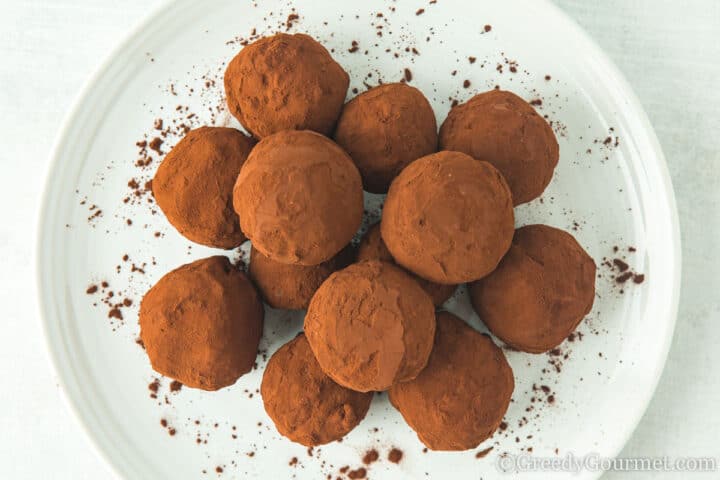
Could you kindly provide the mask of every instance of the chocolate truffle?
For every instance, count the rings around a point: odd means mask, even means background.
[[[323,371],[339,384],[360,392],[387,390],[393,384],[414,379],[425,366],[432,346],[435,329],[434,307],[430,298],[411,277],[399,268],[388,263],[377,261],[365,261],[350,266],[331,275],[320,287],[312,299],[305,320],[304,330],[311,347]]]
[[[427,366],[415,380],[394,385],[389,392],[389,399],[426,446],[433,450],[465,450],[473,448],[492,435],[499,426],[508,407],[514,387],[513,373],[501,349],[495,345],[489,336],[477,332],[456,316],[446,312],[439,312],[437,320],[437,331],[432,352]]]
[[[441,127],[439,140],[441,149],[464,152],[479,160],[490,162],[502,173],[509,185],[512,192],[514,206],[528,202],[540,196],[550,182],[559,158],[559,147],[552,128],[535,110],[530,104],[511,92],[495,90],[476,95],[466,103],[454,107]]]
[[[369,228],[369,229],[363,237],[358,247],[357,261],[372,260],[378,260],[395,264],[394,260],[381,237],[380,224],[378,223]],[[431,298],[435,306],[440,306],[450,298],[456,289],[456,285],[445,285],[429,281],[410,273],[410,274],[418,283],[421,287]]]
[[[262,379],[261,392],[265,409],[280,433],[293,441],[310,447],[324,444],[341,439],[360,423],[365,416],[370,406],[374,394],[357,392],[338,385],[322,371],[311,350],[305,335],[301,334],[275,352],[268,362]]]
[[[269,37],[263,38],[245,47],[230,63],[225,73],[224,82],[228,106],[230,111],[248,131],[259,139],[283,130],[313,130],[326,135],[331,134],[343,105],[349,83],[349,76],[322,45],[308,35],[279,33]]]
[[[238,217],[232,206],[233,185],[252,147],[253,141],[236,129],[219,127],[202,127],[191,131],[166,155],[152,181],[152,190],[157,203],[172,225],[183,235],[194,242],[217,248],[232,249],[243,243],[246,239],[240,228]]]
[[[290,309],[306,309],[314,293],[330,274],[351,264],[355,253],[353,247],[348,245],[331,259],[320,264],[311,266],[282,264],[271,260],[253,247],[251,253],[249,268],[249,274],[266,303],[275,308]]]
[[[263,306],[255,289],[246,276],[232,265],[225,256],[214,256],[183,265],[162,277],[145,295],[140,306],[139,322],[141,329],[141,338],[154,370],[161,374],[177,380],[189,387],[211,390],[216,390],[232,384],[242,375],[250,371],[255,361],[263,326]]]
[[[552,349],[561,343],[590,311],[594,302],[596,266],[592,259],[569,233],[544,225],[529,225],[516,230],[509,252],[493,273],[469,286],[473,306],[490,331],[507,344],[522,351],[533,353],[541,353]]]
[[[428,101],[418,89],[402,83],[390,83],[375,87],[359,95],[346,104],[341,114],[335,133],[335,141],[348,152],[360,171],[365,190],[375,193],[386,193],[391,182],[404,167],[414,160],[437,151],[438,136],[435,115]]]
[[[491,272],[509,248],[514,230],[513,208],[510,191],[502,175],[491,165],[459,152],[438,152],[415,161],[403,170],[391,186],[384,206],[381,224],[381,235],[390,252],[397,263],[425,279],[441,284],[458,284],[478,279]]]
[[[360,174],[350,158],[340,147],[326,137],[310,131],[284,131],[265,138],[256,145],[241,171],[234,188],[234,206],[240,217],[242,230],[252,242],[255,248],[274,261],[287,264],[314,265],[327,261],[348,244],[360,226],[363,213],[363,194]]]

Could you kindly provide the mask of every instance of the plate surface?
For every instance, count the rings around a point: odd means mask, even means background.
[[[680,271],[679,234],[672,189],[659,145],[641,107],[622,77],[595,45],[551,3],[538,1],[474,2],[309,1],[281,2],[222,0],[211,3],[179,0],[156,12],[117,50],[87,86],[58,139],[43,204],[38,245],[40,302],[51,354],[71,406],[105,458],[124,478],[336,478],[341,467],[360,468],[363,452],[375,447],[381,459],[367,468],[370,478],[445,478],[507,478],[497,469],[498,459],[522,455],[553,457],[618,454],[643,414],[662,371],[676,315]],[[503,430],[472,452],[428,453],[382,394],[375,398],[368,417],[344,441],[309,451],[280,437],[265,414],[258,391],[265,359],[301,329],[303,314],[268,311],[258,368],[227,389],[212,393],[184,389],[172,393],[169,380],[156,378],[137,339],[137,307],[144,291],[172,267],[219,252],[187,242],[156,212],[144,185],[158,165],[160,154],[176,143],[184,128],[210,124],[238,126],[222,105],[222,70],[247,37],[279,30],[306,31],[324,43],[351,75],[351,89],[406,78],[428,96],[441,123],[455,98],[460,101],[498,85],[534,102],[558,134],[561,157],[554,179],[542,198],[517,209],[517,224],[545,223],[569,230],[599,264],[595,307],[573,338],[551,354],[536,355],[505,351],[515,372],[516,388]],[[484,327],[470,308],[464,288],[446,305],[481,331]],[[636,276],[619,284],[615,257],[627,263]],[[382,197],[367,196],[369,219],[376,215]],[[388,462],[386,453],[394,446],[405,452],[401,463]],[[596,478],[600,472],[585,469],[578,478]],[[476,458],[476,452],[494,447],[484,458]],[[244,252],[227,252],[233,258],[247,258]],[[115,307],[126,298],[133,304]],[[93,284],[99,291],[85,292]]]

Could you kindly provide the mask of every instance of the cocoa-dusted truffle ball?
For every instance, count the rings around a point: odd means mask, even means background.
[[[283,264],[272,260],[253,247],[251,253],[249,268],[249,274],[264,300],[272,307],[286,309],[306,309],[314,293],[330,274],[351,264],[355,253],[351,245],[348,245],[332,258],[320,264],[311,266]]]
[[[360,392],[387,390],[393,384],[410,380],[416,377],[426,364],[432,345],[435,328],[434,307],[430,298],[410,276],[397,267],[385,262],[367,261],[352,265],[331,275],[320,287],[312,299],[305,320],[304,330],[311,347],[323,371],[339,384]]]
[[[313,130],[326,135],[331,134],[343,105],[349,83],[349,76],[322,45],[308,35],[279,33],[269,37],[263,38],[245,47],[231,61],[225,73],[224,82],[229,110],[249,132],[259,139],[283,130]]]
[[[440,148],[444,150],[460,151],[468,154],[479,160],[490,162],[502,173],[509,185],[512,192],[514,205],[528,202],[540,196],[550,182],[559,158],[559,147],[552,128],[535,110],[530,104],[511,92],[497,90],[493,90],[475,96],[467,102],[452,109],[440,130]]]
[[[561,343],[590,311],[594,302],[596,266],[592,259],[569,233],[544,225],[530,225],[518,229],[515,233],[510,250],[493,273],[470,286],[470,293],[473,306],[492,333],[509,345],[517,349],[532,353],[541,353],[552,349]]]
[[[280,433],[293,441],[310,447],[324,444],[341,439],[360,423],[365,416],[371,404],[373,393],[363,393],[350,390],[335,383],[321,369],[311,350],[305,335],[301,334],[275,352],[268,362],[262,379],[261,392],[265,409]]]
[[[402,83],[392,83],[381,85],[359,95],[346,104],[341,114],[335,133],[335,141],[348,152],[360,171],[365,190],[375,193],[386,193],[391,182],[403,168],[411,162],[423,156],[436,152],[438,140],[436,119],[432,108],[426,98],[418,89]]]
[[[250,281],[223,256],[214,256],[184,265],[163,276],[145,295],[140,306],[139,320],[142,340],[154,370],[161,374],[175,379],[187,386],[207,390],[216,390],[232,384],[242,375],[250,371],[255,361],[263,326],[263,307],[258,295]]]
[[[438,283],[457,284],[478,279],[492,271],[508,249],[513,235],[514,219],[510,190],[501,174],[491,165],[459,152],[438,152],[415,161],[403,170],[391,186],[384,206],[380,234],[396,262],[419,276]]]
[[[152,182],[152,190],[157,203],[170,222],[182,235],[195,242],[212,247],[233,249],[247,240],[240,229],[239,219],[232,206],[232,192],[235,181],[254,143],[237,129],[218,127],[202,127],[191,131],[167,154],[158,169]]]
[[[357,261],[374,260],[378,260],[395,264],[394,260],[381,237],[380,224],[378,223],[369,228],[369,229],[363,237],[358,247]],[[410,274],[418,283],[421,287],[431,298],[435,306],[439,306],[446,302],[452,295],[456,289],[456,285],[445,285],[429,281],[410,273]]]
[[[508,407],[514,387],[513,373],[501,349],[494,344],[490,337],[477,332],[456,316],[446,312],[439,312],[437,320],[437,329],[433,349],[426,367],[415,380],[394,385],[389,392],[389,399],[426,446],[433,450],[464,450],[473,448],[492,435],[499,426]]]
[[[312,131],[284,131],[265,138],[255,146],[239,175],[234,190],[234,207],[240,217],[242,230],[252,242],[255,248],[274,261],[287,264],[316,265],[331,258],[350,242],[360,225],[363,213],[363,193],[359,172],[347,154],[332,141]]]

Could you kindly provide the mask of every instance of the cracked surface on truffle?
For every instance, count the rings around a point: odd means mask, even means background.
[[[248,131],[259,139],[277,132],[290,129],[301,130],[308,129],[327,135],[331,134],[344,103],[349,83],[349,76],[322,45],[308,35],[280,33],[261,39],[243,48],[229,64],[225,73],[224,82],[228,106],[230,111]]]
[[[177,380],[189,387],[211,390],[216,390],[232,384],[242,375],[250,371],[255,361],[259,342],[263,328],[263,306],[254,287],[246,276],[236,268],[223,256],[213,256],[184,265],[164,275],[145,295],[140,306],[139,320],[141,331],[140,335],[154,370],[161,374]]]
[[[479,279],[492,271],[509,248],[514,230],[514,215],[510,191],[502,175],[491,165],[459,152],[438,152],[415,161],[403,170],[391,186],[384,206],[380,234],[396,262],[419,276],[438,283],[457,284]]]
[[[377,261],[364,261],[350,266],[331,275],[320,287],[311,301],[305,320],[305,333],[322,370],[339,384],[358,391],[382,391],[394,384],[415,378],[425,365],[431,350],[435,327],[434,307],[430,298],[410,276],[399,268],[388,263]]]
[[[330,259],[349,243],[361,224],[363,212],[363,193],[359,172],[347,154],[331,140],[319,134],[307,131],[284,131],[265,138],[257,144],[250,154],[238,177],[234,190],[234,206],[240,217],[242,229],[255,248],[274,261],[287,264],[316,265]]]
[[[280,433],[291,440],[307,446],[314,446],[328,443],[342,438],[360,423],[367,413],[373,397],[373,392],[363,393],[354,391],[341,386],[336,383],[322,371],[316,360],[305,336],[302,334],[281,347],[269,360],[262,379],[261,392],[265,409]]]

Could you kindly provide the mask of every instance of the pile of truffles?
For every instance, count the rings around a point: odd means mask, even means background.
[[[166,156],[151,183],[155,199],[171,224],[188,239],[214,248],[233,249],[250,240],[252,244],[248,276],[223,255],[199,260],[167,273],[144,297],[140,310],[141,337],[154,370],[194,388],[216,390],[230,385],[253,368],[263,328],[264,303],[278,309],[306,310],[303,333],[276,351],[267,364],[260,389],[265,408],[281,435],[309,447],[340,440],[364,419],[376,391],[388,391],[390,401],[428,448],[436,450],[473,449],[495,432],[507,410],[514,387],[513,371],[494,340],[441,308],[460,284],[468,284],[472,305],[494,337],[519,351],[541,353],[557,347],[589,312],[594,300],[595,263],[569,233],[542,224],[515,228],[513,207],[539,197],[550,181],[559,157],[558,143],[550,126],[528,103],[512,93],[498,90],[482,93],[453,108],[439,130],[432,107],[421,91],[404,83],[383,84],[345,102],[350,77],[322,45],[307,35],[276,34],[246,46],[229,64],[224,77],[228,108],[252,137],[232,128],[205,127],[190,131]],[[381,222],[370,227],[357,245],[352,243],[363,222],[364,191],[386,195]]]

